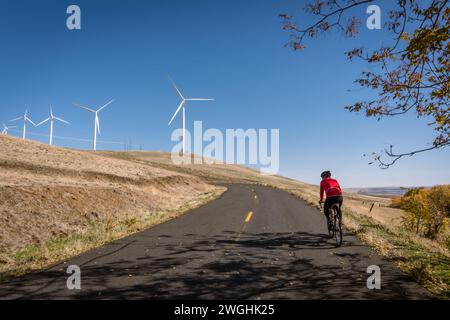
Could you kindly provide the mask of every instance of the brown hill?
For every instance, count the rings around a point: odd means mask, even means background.
[[[224,190],[224,188],[211,185],[194,176],[145,164],[108,157],[95,153],[54,147],[31,141],[0,135],[0,267],[13,263],[15,269],[20,262],[16,255],[23,250],[42,246],[55,240],[80,235],[91,235],[94,229],[100,243],[136,230],[168,219],[191,207],[198,206]],[[85,248],[85,244],[78,244],[75,249],[61,255],[74,254]],[[110,234],[102,240],[98,228],[107,230]]]

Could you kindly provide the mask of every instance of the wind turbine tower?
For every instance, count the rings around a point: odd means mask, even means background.
[[[169,126],[180,111],[182,111],[182,154],[184,154],[186,150],[186,111],[185,109],[188,101],[214,101],[214,99],[206,98],[185,98],[177,87],[174,81],[172,79],[171,81],[173,86],[177,93],[177,94],[181,100],[181,102],[179,106],[173,115],[169,123]]]
[[[24,115],[14,119],[10,120],[10,122],[18,121],[19,120],[23,120],[23,130],[22,135],[23,139],[26,139],[27,121],[35,126],[37,125],[28,117],[28,110],[26,110],[24,114]]]
[[[54,116],[51,105],[50,108],[50,117],[44,120],[35,126],[37,127],[49,121],[50,121],[50,130],[49,141],[49,145],[52,145],[53,143],[53,134],[54,124],[55,120],[62,122],[66,124],[70,124],[70,123],[58,117]]]
[[[114,102],[114,99],[107,103],[97,110],[95,110],[91,108],[80,105],[75,105],[90,112],[94,114],[94,118],[93,141],[93,150],[96,151],[97,145],[97,134],[100,134],[100,123],[98,114],[105,108]]]

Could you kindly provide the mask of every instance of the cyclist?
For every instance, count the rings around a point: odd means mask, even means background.
[[[343,201],[342,191],[339,184],[337,180],[331,178],[331,171],[325,171],[321,173],[322,180],[320,184],[320,203],[323,203],[324,193],[326,194],[326,199],[324,203],[324,214],[326,215],[327,221],[328,229],[331,229],[332,223],[329,218],[330,214],[329,210],[333,204],[338,203],[341,208]]]

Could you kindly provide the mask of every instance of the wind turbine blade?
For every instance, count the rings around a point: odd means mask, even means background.
[[[48,118],[44,120],[43,121],[36,125],[36,127],[38,127],[43,124],[50,120],[52,118]]]
[[[10,120],[8,121],[11,122],[17,121],[23,119],[23,116]]]
[[[92,109],[81,105],[75,104],[75,106],[76,106],[89,111],[95,113],[96,111]]]
[[[69,122],[62,119],[58,117],[55,117],[53,118],[61,122],[68,124],[71,124]]]
[[[31,122],[29,123],[34,124],[32,125],[36,127],[36,125],[30,118],[26,117],[26,121]]]
[[[215,99],[203,98],[190,98],[185,100],[189,101],[215,101]]]
[[[116,100],[114,99],[113,99],[99,109],[96,111],[99,112],[111,104]]]
[[[172,85],[176,91],[179,97],[183,100],[185,100],[179,89],[177,87],[174,81],[169,77],[170,81],[171,81]]]
[[[53,118],[54,117],[53,114],[52,107],[50,104],[50,117]]]
[[[185,103],[184,99],[180,104],[178,108],[172,117],[168,125],[170,125],[176,116],[182,108]]]

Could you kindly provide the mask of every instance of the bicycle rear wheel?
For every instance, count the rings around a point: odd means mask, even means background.
[[[331,222],[331,226],[328,222],[328,219],[327,222],[327,226],[329,237],[331,240],[334,236],[335,230],[334,222],[335,224],[334,213],[332,210],[330,213],[329,219]]]
[[[334,237],[336,241],[336,246],[341,246],[342,244],[343,233],[342,230],[342,218],[340,210],[336,205],[332,210],[333,210],[334,222]]]

